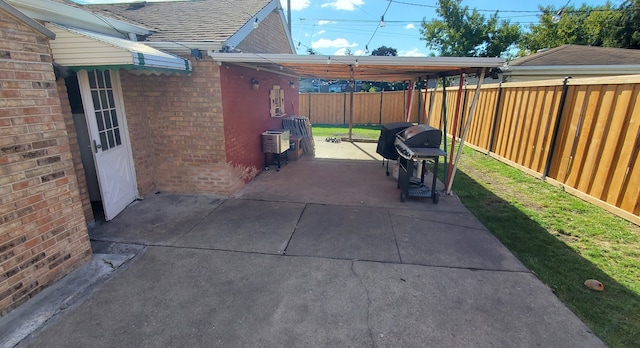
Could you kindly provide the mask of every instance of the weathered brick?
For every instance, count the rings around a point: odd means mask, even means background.
[[[21,144],[17,145],[7,146],[0,148],[0,152],[4,154],[15,153],[17,153],[31,150],[31,144]]]
[[[36,162],[38,166],[41,166],[58,162],[62,161],[61,160],[61,156],[59,155],[55,156],[52,156],[47,158],[39,159]]]
[[[41,178],[42,182],[46,182],[51,181],[64,176],[65,175],[64,171],[59,171],[53,173],[41,176]]]
[[[10,288],[7,289],[1,292],[0,293],[0,300],[1,300],[10,296],[15,292],[22,288],[23,287],[23,283],[19,283]]]
[[[1,245],[0,246],[0,253],[11,249],[25,242],[26,240],[26,236],[22,236],[15,239]]]

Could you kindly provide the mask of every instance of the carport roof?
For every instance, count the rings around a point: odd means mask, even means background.
[[[432,78],[444,76],[458,75],[462,72],[469,73],[478,73],[483,68],[497,68],[502,66],[506,60],[499,58],[464,57],[409,57],[387,56],[338,56],[248,53],[209,53],[215,62],[236,64],[293,75],[304,78],[314,78],[346,80],[381,81],[398,81],[413,80],[419,77],[427,77]]]

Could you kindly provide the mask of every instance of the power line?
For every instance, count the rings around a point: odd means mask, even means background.
[[[369,40],[365,46],[365,50],[360,54],[361,57],[363,53],[368,53],[368,46],[371,42],[376,33],[380,27],[385,25],[384,17],[388,11],[391,4],[393,0],[389,0],[389,2],[384,12],[381,17],[380,21],[376,27]]]

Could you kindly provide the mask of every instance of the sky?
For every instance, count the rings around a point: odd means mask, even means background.
[[[435,11],[437,0],[291,0],[291,34],[298,54],[307,54],[309,47],[319,54],[328,55],[344,55],[350,52],[353,56],[370,55],[372,50],[384,46],[395,48],[400,56],[427,56],[433,52],[425,46],[425,41],[420,40],[420,25],[423,19],[428,21],[437,18]],[[524,27],[538,22],[539,6],[551,6],[558,9],[568,4],[577,7],[585,3],[589,5],[603,5],[606,0],[585,0],[581,1],[553,0],[463,0],[461,5],[477,9],[487,17],[498,10],[500,19],[507,19]],[[99,3],[132,2],[132,0],[73,0],[80,3]],[[622,0],[611,0],[616,7]],[[287,0],[281,0],[285,9]],[[222,3],[234,0],[218,0]],[[384,27],[380,22],[384,15]]]

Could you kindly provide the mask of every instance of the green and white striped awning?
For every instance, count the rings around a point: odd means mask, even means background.
[[[51,23],[46,26],[56,34],[56,38],[50,41],[54,62],[73,70],[113,69],[138,70],[144,73],[179,73],[188,74],[193,70],[190,61],[175,55],[158,50],[143,43],[124,39],[76,28]]]

